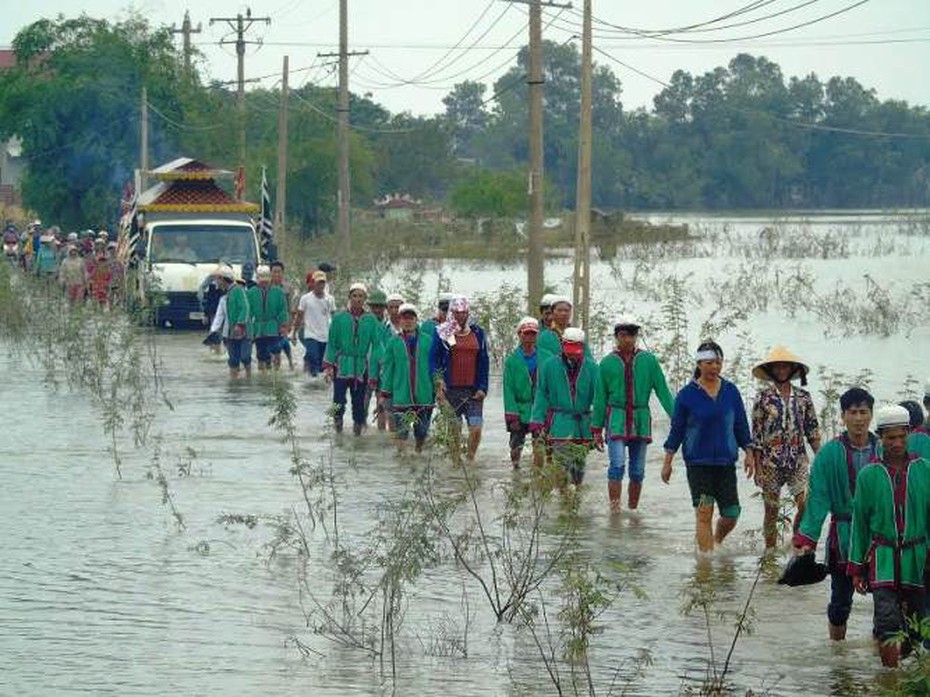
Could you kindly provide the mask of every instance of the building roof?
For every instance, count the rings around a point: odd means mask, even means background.
[[[15,52],[11,49],[0,49],[0,70],[15,68],[17,62]]]
[[[151,170],[150,175],[155,178],[163,181],[172,180],[188,179],[193,180],[197,179],[204,180],[212,179],[223,176],[231,176],[231,172],[214,168],[207,164],[189,157],[180,157]]]
[[[171,181],[164,181],[140,194],[137,206],[140,211],[191,212],[243,212],[250,213],[258,211],[258,206],[253,203],[235,200],[211,179],[178,179]]]

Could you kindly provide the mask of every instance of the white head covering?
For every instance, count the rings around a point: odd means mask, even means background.
[[[418,316],[417,308],[413,304],[409,303],[402,303],[398,310],[398,314],[411,313]]]
[[[562,334],[562,339],[564,342],[579,343],[583,343],[585,340],[585,334],[582,329],[575,327],[567,327]]]
[[[453,297],[453,293],[449,292],[440,292],[438,296],[438,303],[446,303],[451,302]]]
[[[642,328],[642,323],[637,319],[631,316],[628,315],[617,317],[614,322],[614,328],[615,332],[621,327],[629,326],[638,328]]]
[[[368,292],[367,286],[363,283],[357,282],[350,285],[349,289],[349,293],[360,290],[367,296]]]
[[[557,297],[550,293],[547,293],[542,296],[539,303],[540,307],[551,307],[553,298]]]
[[[398,293],[392,293],[387,296],[386,301],[388,303],[397,302],[404,303],[404,297]]]
[[[517,328],[518,335],[526,330],[531,330],[538,333],[539,329],[538,319],[530,316],[525,316],[519,321]]]
[[[269,266],[265,265],[259,265],[256,270],[256,278],[271,277],[271,270]]]
[[[573,303],[569,297],[564,295],[551,295],[550,298],[550,305],[554,308],[556,304],[565,303],[571,307],[573,307]]]
[[[900,427],[910,427],[910,414],[907,409],[898,405],[890,404],[881,407],[875,411],[876,430],[880,431],[885,428]]]
[[[215,268],[212,274],[216,277],[219,277],[234,281],[236,277],[234,270],[230,266],[226,265],[220,265]]]

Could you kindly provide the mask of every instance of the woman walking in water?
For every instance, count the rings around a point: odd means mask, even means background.
[[[666,453],[661,475],[664,482],[668,483],[672,474],[672,464],[675,453],[682,446],[691,496],[696,515],[696,537],[700,552],[712,552],[715,544],[719,545],[734,528],[740,513],[735,465],[741,448],[745,451],[744,467],[749,478],[754,475],[754,461],[750,429],[741,394],[735,385],[721,377],[724,354],[719,345],[712,341],[705,341],[697,348],[694,379],[682,388],[676,397],[669,435],[664,445]],[[714,503],[720,511],[715,530],[713,523]]]

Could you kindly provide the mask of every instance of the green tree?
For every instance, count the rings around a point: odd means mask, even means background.
[[[135,14],[122,22],[113,23],[84,16],[74,19],[39,20],[19,31],[13,43],[18,66],[0,78],[0,138],[16,134],[23,140],[23,152],[28,164],[22,185],[25,204],[41,213],[44,218],[69,226],[107,223],[116,218],[121,187],[130,178],[139,153],[139,103],[142,84],[148,87],[150,98],[159,104],[169,118],[180,119],[182,69],[168,29],[152,29],[145,20]],[[176,137],[170,136],[156,143],[155,156],[174,149]]]

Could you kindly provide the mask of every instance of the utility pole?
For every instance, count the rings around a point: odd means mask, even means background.
[[[183,38],[183,50],[185,74],[188,78],[191,76],[191,57],[192,53],[191,44],[191,34],[198,34],[202,32],[202,24],[198,23],[197,28],[193,30],[189,15],[189,11],[185,11],[185,13],[181,28],[177,29],[173,23],[170,30],[172,34],[182,34]]]
[[[582,48],[581,104],[575,220],[574,295],[575,321],[584,329],[588,329],[590,322],[590,239],[591,193],[592,127],[592,0],[584,0]]]
[[[287,138],[289,89],[288,84],[288,75],[289,69],[288,56],[284,56],[283,63],[281,94],[279,116],[278,135],[277,179],[274,224],[275,234],[278,238],[278,246],[280,247],[286,236],[285,230],[287,173]]]
[[[337,134],[338,146],[338,189],[337,193],[338,217],[339,253],[340,260],[343,264],[347,262],[351,251],[350,207],[351,200],[350,191],[349,150],[349,117],[350,107],[348,77],[348,59],[352,56],[368,55],[368,51],[349,53],[348,48],[348,0],[340,0],[339,54],[327,53],[319,53],[317,57],[339,57],[339,91],[337,108],[338,122]]]
[[[148,106],[147,91],[147,87],[142,86],[141,95],[140,130],[140,172],[141,182],[140,191],[136,192],[138,196],[145,188],[147,175],[149,168],[148,146],[149,138]]]
[[[235,18],[225,17],[218,17],[210,18],[209,22],[211,26],[216,22],[225,22],[237,36],[236,41],[221,40],[219,44],[235,44],[237,56],[237,102],[240,122],[239,127],[239,167],[244,171],[245,163],[246,135],[245,85],[244,66],[245,48],[247,44],[261,42],[245,41],[245,35],[257,21],[268,25],[272,20],[268,17],[252,17],[250,9],[247,9],[244,17],[240,12]]]
[[[572,4],[560,4],[546,0],[508,0],[512,2],[527,3],[529,7],[529,67],[527,83],[529,91],[529,144],[530,166],[528,176],[528,240],[527,273],[528,308],[530,314],[535,316],[544,288],[544,251],[543,222],[545,189],[544,178],[543,96],[545,80],[544,76],[542,30],[542,6],[570,9]]]

